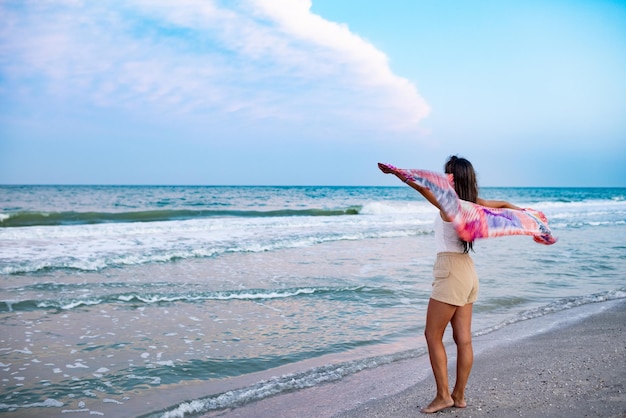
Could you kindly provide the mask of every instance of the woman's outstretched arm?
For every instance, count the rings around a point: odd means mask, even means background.
[[[403,176],[400,172],[383,164],[378,163],[380,170],[387,174],[393,174],[397,176],[400,180],[404,182],[418,192],[429,202],[438,209],[440,210],[443,219],[447,221],[449,220],[445,215],[442,210],[433,193],[428,189],[419,185]]]
[[[476,203],[483,206],[494,208],[505,208],[518,210],[522,210],[523,209],[506,201],[494,200],[487,200],[479,198],[478,198]]]

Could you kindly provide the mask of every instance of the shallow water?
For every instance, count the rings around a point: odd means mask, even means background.
[[[234,405],[282,391],[319,384],[359,370],[425,353],[422,333],[434,259],[432,221],[436,213],[407,188],[300,188],[52,187],[3,188],[0,236],[0,368],[2,372],[0,413],[7,416],[61,416],[70,411],[75,415],[135,416],[169,408],[179,417],[184,409],[199,411]],[[481,334],[524,319],[593,302],[626,297],[626,206],[624,189],[485,189],[486,197],[506,199],[545,211],[560,242],[550,247],[537,244],[528,236],[478,241],[473,255],[481,281],[480,299],[475,305],[474,332]],[[196,409],[176,405],[194,398],[201,399]],[[14,219],[33,224],[28,226],[10,226]]]

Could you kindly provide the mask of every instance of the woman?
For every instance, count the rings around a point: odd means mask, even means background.
[[[431,364],[437,387],[437,395],[429,405],[420,411],[424,413],[433,413],[449,407],[466,408],[465,389],[473,363],[473,351],[471,337],[472,308],[478,293],[478,278],[469,251],[473,249],[473,242],[460,241],[451,221],[442,210],[431,191],[405,178],[402,173],[386,166],[379,166],[383,172],[394,174],[421,194],[440,211],[435,220],[435,237],[437,256],[433,270],[434,279],[432,291],[427,310],[425,333]],[[485,200],[478,197],[478,188],[475,171],[469,160],[452,156],[447,161],[444,167],[445,173],[453,175],[455,190],[460,199],[469,201],[488,207],[517,209],[521,208],[504,201]],[[447,356],[443,342],[443,336],[448,323],[453,327],[453,338],[457,348],[456,383],[451,394],[449,390]]]

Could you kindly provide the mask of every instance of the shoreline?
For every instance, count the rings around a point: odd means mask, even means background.
[[[576,307],[509,325],[491,333],[474,337],[475,361],[466,392],[468,408],[451,408],[441,411],[433,416],[476,417],[505,417],[512,416],[535,417],[574,417],[579,416],[626,417],[626,298]],[[364,371],[338,381],[271,397],[236,408],[205,413],[202,417],[246,418],[250,417],[353,418],[397,418],[426,416],[418,411],[430,402],[435,394],[434,383],[427,354]],[[455,351],[448,334],[445,339],[449,360],[450,385],[454,384]]]

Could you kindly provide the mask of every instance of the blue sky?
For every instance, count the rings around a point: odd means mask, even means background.
[[[394,0],[371,2],[352,0],[101,0],[0,0],[0,184],[132,184],[395,185],[394,180],[376,170],[378,160],[402,167],[440,170],[447,155],[459,154],[473,161],[482,186],[626,186],[626,2],[597,0],[468,1]]]

